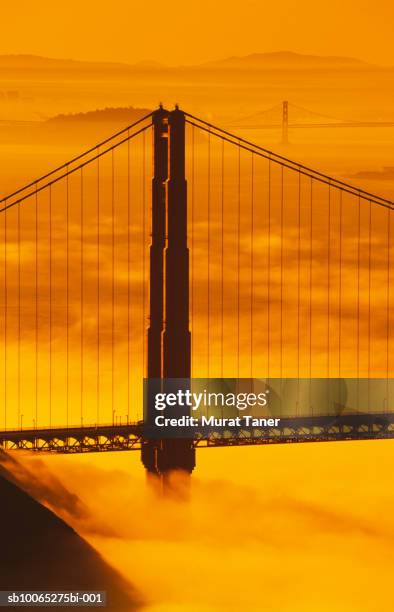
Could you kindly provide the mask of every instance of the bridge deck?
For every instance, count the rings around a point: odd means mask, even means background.
[[[205,437],[196,437],[194,443],[196,447],[217,447],[240,446],[280,443],[291,443],[394,438],[394,413],[376,413],[372,414],[352,414],[337,416],[282,417],[279,427],[243,430],[213,430]],[[121,425],[89,425],[74,427],[44,428],[38,429],[8,430],[0,432],[0,448],[4,450],[24,450],[38,452],[51,452],[67,454],[89,452],[140,450],[144,442],[144,426],[142,421]]]

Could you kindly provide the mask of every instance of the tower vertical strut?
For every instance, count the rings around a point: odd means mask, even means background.
[[[153,155],[154,173],[152,181],[152,236],[150,250],[150,323],[148,331],[148,378],[162,378],[163,374],[162,363],[162,337],[164,322],[164,271],[163,266],[166,235],[166,183],[168,176],[168,111],[161,108],[153,113],[153,144],[154,150]]]
[[[164,388],[166,379],[180,379],[179,386],[187,386],[191,375],[191,335],[189,329],[189,253],[187,243],[187,186],[185,176],[185,114],[177,108],[172,113],[161,108],[153,113],[154,169],[152,188],[152,239],[150,251],[150,324],[148,332],[148,379],[163,379]],[[195,451],[191,440],[183,439],[167,439],[163,440],[146,440],[142,447],[142,461],[149,474],[165,478],[168,473],[174,470],[181,470],[191,473],[195,465]]]

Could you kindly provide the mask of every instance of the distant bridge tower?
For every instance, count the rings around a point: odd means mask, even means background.
[[[282,144],[287,145],[288,143],[288,101],[283,101],[282,114]]]
[[[189,328],[189,253],[187,245],[187,186],[185,176],[185,114],[177,108],[171,113],[161,108],[153,114],[154,146],[154,173],[152,187],[152,239],[150,251],[150,326],[148,330],[148,378],[159,379],[175,378],[189,379],[191,375],[191,338]],[[175,469],[191,473],[195,466],[195,451],[191,440],[183,439],[144,440],[142,448],[142,461],[148,472],[162,478]]]

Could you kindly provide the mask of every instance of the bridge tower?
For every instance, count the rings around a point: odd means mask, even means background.
[[[282,112],[282,144],[287,145],[288,143],[288,101],[283,101]]]
[[[153,115],[154,171],[152,186],[152,238],[150,250],[150,325],[148,331],[148,379],[166,379],[170,378],[189,379],[191,375],[191,337],[189,329],[189,253],[187,243],[187,185],[185,175],[185,114],[177,108],[170,112],[160,107]],[[141,459],[148,473],[163,479],[173,470],[182,470],[190,474],[195,467],[195,451],[191,440],[181,439],[168,439],[156,440],[148,439],[143,442]]]

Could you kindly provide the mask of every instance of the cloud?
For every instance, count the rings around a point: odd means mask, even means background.
[[[64,486],[60,479],[50,472],[44,462],[39,460],[34,462],[34,469],[29,468],[30,463],[27,457],[24,461],[21,455],[17,458],[0,450],[0,475],[12,481],[36,499],[36,500],[49,506],[67,519],[73,516],[82,519],[88,515],[88,509],[82,502],[79,497]]]
[[[331,476],[322,492],[309,486],[320,476],[325,479],[326,462],[324,450],[311,444],[307,451],[297,453],[294,467],[289,469],[291,475],[301,469],[299,486],[291,486],[285,476],[280,477],[281,468],[285,469],[287,449],[275,449],[271,469],[256,453],[254,465],[243,464],[245,469],[254,469],[248,485],[234,475],[208,478],[193,476],[188,504],[173,498],[157,497],[136,475],[116,469],[104,469],[78,461],[72,465],[67,458],[49,464],[49,459],[44,460],[51,472],[61,476],[64,485],[77,492],[90,510],[88,518],[74,514],[70,523],[81,533],[126,577],[131,576],[145,597],[149,612],[181,610],[214,611],[244,608],[255,611],[265,608],[283,612],[342,609],[348,612],[369,612],[372,601],[383,603],[388,591],[349,592],[349,569],[374,585],[393,571],[390,550],[394,541],[394,523],[388,514],[380,521],[375,520],[376,514],[368,505],[352,506],[352,484],[349,480],[349,498],[328,496],[339,476],[338,467],[342,446],[332,446]],[[350,479],[358,469],[356,459],[345,464],[343,476]],[[374,491],[375,502],[386,507],[381,491]],[[314,467],[299,458],[305,454],[314,456]],[[115,532],[106,534],[101,525],[114,526]],[[183,486],[179,475],[174,475],[173,486]],[[37,459],[27,459],[33,467]],[[374,485],[363,481],[367,489]]]

